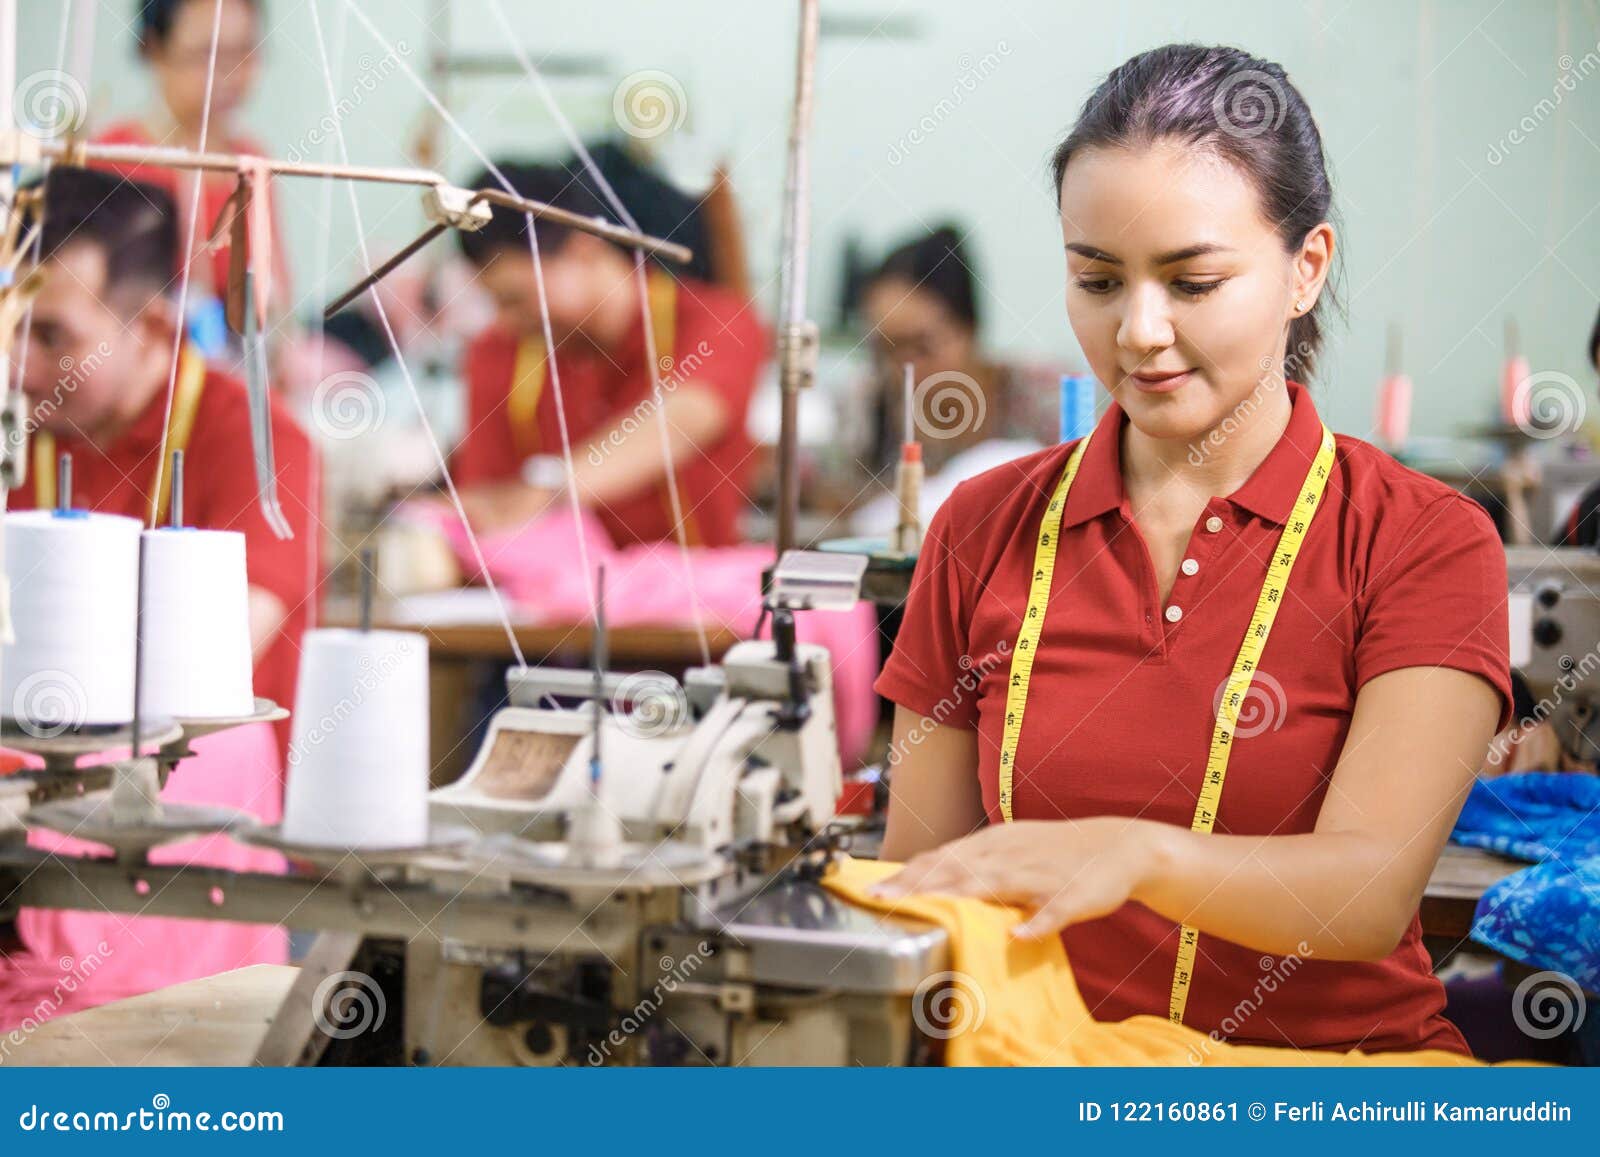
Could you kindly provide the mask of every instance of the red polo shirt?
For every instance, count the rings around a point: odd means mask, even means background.
[[[1062,512],[1060,548],[1016,760],[1013,809],[1017,820],[1125,815],[1190,827],[1206,760],[1219,692],[1231,669],[1278,538],[1320,441],[1320,421],[1307,390],[1289,382],[1293,413],[1283,437],[1241,488],[1209,503],[1195,525],[1185,557],[1198,565],[1179,573],[1165,608],[1123,485],[1119,455],[1124,412],[1113,403],[1098,425]],[[1361,441],[1340,436],[1323,506],[1309,529],[1240,721],[1215,828],[1226,835],[1311,833],[1346,735],[1359,687],[1380,673],[1411,666],[1448,666],[1481,675],[1502,694],[1502,727],[1511,719],[1505,559],[1490,519],[1477,504]],[[990,822],[1000,822],[997,777],[1010,658],[1027,598],[1038,526],[1071,448],[1068,443],[1020,459],[962,484],[938,511],[927,534],[896,645],[875,687],[910,711],[979,732],[979,775]],[[1467,1049],[1461,1035],[1441,1014],[1445,1001],[1415,920],[1394,953],[1379,962],[1284,961],[1202,932],[1184,1023],[1244,1043],[1341,1050]],[[1097,1019],[1116,1021],[1138,1014],[1166,1015],[1179,926],[1136,902],[1107,917],[1075,925],[1062,934],[1081,990]],[[1405,791],[1406,768],[1396,766],[1395,791]]]
[[[728,404],[729,425],[714,442],[690,451],[677,467],[679,491],[691,545],[723,546],[739,542],[738,522],[747,505],[745,482],[751,463],[752,445],[746,433],[747,409],[769,347],[766,332],[752,306],[740,297],[706,283],[679,279],[672,366],[661,370],[663,390],[670,395],[673,382],[711,388]],[[588,442],[633,414],[639,435],[657,440],[643,324],[639,318],[616,348],[601,352],[575,342],[558,345],[556,352],[569,434],[576,461],[582,461]],[[468,390],[466,432],[453,454],[452,473],[460,487],[519,478],[523,459],[506,409],[520,337],[493,326],[468,345],[463,371]],[[648,488],[595,509],[617,544],[659,541],[676,537],[665,476]],[[561,444],[554,386],[547,376],[536,411],[538,453],[560,455]]]
[[[248,582],[275,594],[286,606],[286,623],[257,661],[254,674],[255,693],[292,709],[301,635],[307,627],[313,591],[312,570],[320,524],[313,516],[313,452],[309,439],[275,396],[272,402],[272,428],[280,503],[295,535],[286,542],[274,537],[258,507],[247,394],[241,381],[209,368],[185,454],[184,521],[201,528],[240,531],[246,536]],[[73,502],[76,507],[129,516],[148,523],[165,416],[166,394],[164,388],[129,427],[104,446],[69,434],[56,434],[56,451],[71,453]],[[31,463],[27,483],[10,493],[10,509],[29,509],[36,505]],[[280,726],[280,747],[287,741],[287,730]]]

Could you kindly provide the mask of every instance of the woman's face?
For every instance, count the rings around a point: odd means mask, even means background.
[[[938,372],[951,370],[967,372],[974,361],[976,341],[972,329],[957,319],[937,296],[901,277],[882,277],[869,285],[862,298],[863,315],[870,328],[870,340],[877,370],[889,380],[899,383],[905,363],[910,363],[918,383]]]
[[[165,42],[151,46],[146,55],[160,93],[175,123],[197,132],[204,109],[214,7],[210,0],[190,0],[178,8]],[[256,9],[246,0],[222,0],[216,64],[211,103],[212,115],[225,119],[245,101],[255,81],[259,30]]]
[[[1191,440],[1213,429],[1256,393],[1276,385],[1297,298],[1308,312],[1325,277],[1333,246],[1332,228],[1320,225],[1297,253],[1288,253],[1246,175],[1214,152],[1163,139],[1137,148],[1093,147],[1072,155],[1061,188],[1061,220],[1068,267],[1066,294],[1070,323],[1093,371],[1141,430],[1153,437]]]

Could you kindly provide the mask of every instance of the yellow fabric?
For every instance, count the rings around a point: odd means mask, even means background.
[[[1030,942],[1011,938],[1009,930],[1025,916],[1020,910],[971,898],[920,894],[886,901],[869,895],[866,889],[899,869],[899,864],[845,858],[823,879],[824,885],[843,899],[875,911],[896,913],[939,925],[949,934],[953,1007],[941,1006],[937,1023],[954,1031],[944,1044],[947,1066],[1193,1066],[1270,1067],[1279,1066],[1477,1066],[1483,1063],[1445,1050],[1377,1054],[1320,1052],[1229,1044],[1160,1016],[1146,1015],[1111,1024],[1094,1021],[1078,991],[1059,936]]]

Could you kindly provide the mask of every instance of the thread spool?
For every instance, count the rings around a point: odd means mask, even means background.
[[[138,555],[141,524],[135,519],[76,510],[32,510],[5,514],[5,555],[11,585],[11,612],[15,635],[0,660],[0,712],[30,734],[47,739],[82,726],[125,726],[132,718],[136,637]]]
[[[413,847],[428,842],[429,754],[427,640],[418,633],[382,630],[319,629],[304,635],[288,765],[283,838],[289,842],[317,846],[370,849]]]
[[[247,716],[254,712],[246,548],[243,533],[191,528],[165,528],[145,531],[144,598],[141,711],[153,717],[216,718]]]
[[[1380,387],[1377,421],[1377,428],[1380,440],[1392,454],[1403,450],[1408,439],[1413,396],[1413,383],[1407,374],[1393,373],[1385,377]]]

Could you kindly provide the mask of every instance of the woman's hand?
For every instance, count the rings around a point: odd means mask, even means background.
[[[517,481],[484,484],[461,490],[460,495],[463,509],[473,529],[482,532],[516,529],[542,515],[550,505],[556,492]]]
[[[902,870],[874,887],[874,894],[886,897],[931,893],[976,897],[1029,909],[1032,915],[1012,931],[1017,937],[1041,939],[1071,924],[1108,915],[1138,896],[1139,889],[1159,871],[1162,855],[1162,824],[1113,816],[1072,821],[1030,821],[991,826],[910,859]]]

